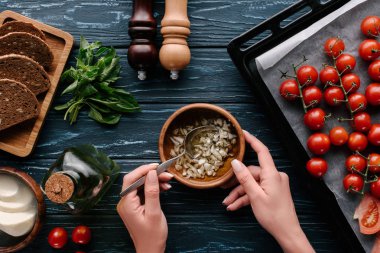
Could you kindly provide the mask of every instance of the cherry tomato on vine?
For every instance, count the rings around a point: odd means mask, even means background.
[[[293,79],[287,79],[281,83],[279,90],[282,97],[289,101],[293,101],[297,99],[299,97],[300,93],[297,82]]]
[[[360,87],[361,82],[360,81],[360,77],[357,75],[353,73],[349,73],[342,76],[342,83],[343,87],[347,93],[353,93],[357,91]]]
[[[380,17],[376,16],[368,16],[362,20],[361,26],[361,30],[364,35],[370,37],[374,37],[378,35],[379,35],[380,23]]]
[[[337,87],[328,87],[324,92],[324,98],[327,104],[331,106],[337,106],[341,104],[344,101],[345,97],[343,92],[341,88]]]
[[[331,129],[329,135],[331,143],[336,146],[341,146],[345,144],[347,142],[348,138],[348,132],[343,127],[339,126],[338,126]]]
[[[353,154],[348,157],[345,162],[346,169],[350,172],[356,171],[363,172],[366,168],[367,164],[367,160],[363,157],[362,156],[357,154]]]
[[[313,176],[318,178],[323,176],[326,172],[328,168],[328,164],[327,163],[324,159],[320,158],[312,158],[307,162],[306,167],[309,173]]]
[[[321,101],[323,96],[321,90],[317,87],[313,85],[314,86],[311,86],[304,88],[302,92],[305,105],[308,106],[314,106],[318,105]]]
[[[325,123],[325,117],[326,115],[323,109],[319,108],[314,108],[307,111],[304,116],[304,123],[309,129],[314,130],[319,130],[323,128]]]
[[[375,81],[380,81],[380,60],[375,60],[369,65],[368,69],[368,73],[371,79]]]
[[[373,106],[379,106],[380,104],[380,83],[371,83],[371,84],[367,86],[365,94],[366,94],[366,98],[369,104],[370,104]]]
[[[345,45],[342,39],[336,37],[332,37],[332,38],[327,39],[324,45],[324,50],[327,55],[331,57],[336,57],[340,55],[344,50],[345,49]]]
[[[303,65],[305,66],[301,66],[297,71],[297,77],[299,82],[302,86],[305,85],[313,85],[318,79],[318,73],[316,69],[313,66],[309,65]]]
[[[338,70],[340,74],[343,73],[349,73],[354,69],[356,65],[356,61],[355,57],[349,54],[343,53],[337,58],[336,63],[337,70]]]
[[[375,153],[371,153],[368,158],[369,160],[368,159],[369,170],[374,173],[379,173],[380,171],[380,154]]]
[[[368,133],[368,139],[371,144],[375,146],[380,146],[380,124],[373,124],[370,129]]]
[[[353,112],[361,112],[365,110],[367,106],[367,101],[365,95],[364,95],[360,93],[354,93],[348,96],[348,104]]]
[[[358,152],[365,150],[368,144],[368,141],[366,136],[362,133],[356,132],[354,132],[349,135],[348,144],[349,149],[353,151],[360,151]]]
[[[360,191],[362,190],[364,185],[364,181],[362,177],[356,174],[352,173],[346,175],[343,180],[343,185],[346,191],[354,190],[356,191]]]
[[[319,76],[320,80],[324,85],[328,83],[331,84],[335,84],[339,82],[339,75],[335,68],[330,66],[325,66],[320,72]]]
[[[379,57],[380,55],[380,43],[373,39],[365,39],[359,46],[359,54],[362,59],[366,61],[372,61]]]
[[[354,115],[353,122],[353,127],[356,131],[363,132],[368,132],[371,127],[371,118],[369,114],[365,112],[359,112]]]
[[[330,148],[330,141],[329,136],[323,133],[314,133],[308,138],[307,143],[308,148],[313,154],[318,155],[322,155],[326,153]]]
[[[66,244],[68,240],[68,236],[67,231],[63,228],[59,227],[55,227],[57,228],[52,229],[49,234],[48,237],[48,242],[50,245],[52,247],[56,249],[60,249],[64,247]]]
[[[377,181],[371,183],[370,188],[371,193],[373,197],[380,198],[380,179],[377,179]]]
[[[82,225],[75,227],[72,233],[72,239],[74,243],[82,245],[86,245],[90,242],[91,238],[91,231],[89,227]]]

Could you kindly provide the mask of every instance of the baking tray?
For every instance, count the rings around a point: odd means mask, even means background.
[[[321,206],[321,209],[336,230],[337,236],[343,241],[342,246],[346,247],[345,252],[365,252],[364,248],[350,225],[343,212],[338,204],[335,196],[330,190],[323,180],[315,179],[308,175],[305,168],[305,164],[310,157],[272,94],[259,73],[254,59],[259,56],[312,25],[312,24],[346,4],[350,0],[335,0],[327,1],[305,0],[296,3],[278,14],[248,31],[230,42],[228,46],[228,51],[233,61],[243,76],[253,89],[259,102],[264,105],[271,120],[276,123],[273,125],[283,143],[289,151],[289,155],[295,165],[299,170],[306,185],[318,200]],[[279,78],[278,85],[282,82]],[[289,23],[289,19],[295,20]]]
[[[0,133],[0,149],[7,152],[20,157],[25,157],[31,154],[32,151],[35,146],[43,124],[55,93],[62,73],[65,65],[67,61],[74,42],[73,36],[66,32],[39,22],[14,12],[6,10],[0,13],[0,25],[8,21],[15,20],[31,23],[38,28],[43,31],[46,37],[46,42],[51,49],[54,56],[54,60],[52,66],[48,72],[49,78],[50,76],[51,86],[47,92],[37,97],[40,104],[40,112],[38,117],[34,120],[30,120],[6,130]]]

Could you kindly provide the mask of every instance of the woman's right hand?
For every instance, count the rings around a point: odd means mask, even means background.
[[[246,205],[250,205],[257,220],[279,243],[285,252],[294,253],[303,252],[301,253],[315,252],[306,237],[300,226],[291,195],[288,175],[282,172],[278,172],[267,147],[252,135],[245,131],[245,139],[250,144],[257,154],[260,166],[249,166],[248,168],[238,160],[234,160],[232,164],[234,172],[240,184],[229,194],[223,202],[227,206],[227,210],[232,211],[236,210]]]

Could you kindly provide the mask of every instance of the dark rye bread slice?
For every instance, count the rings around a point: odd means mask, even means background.
[[[37,37],[33,35],[23,32],[14,32],[0,37],[0,56],[10,54],[17,54],[24,55],[34,60],[43,66],[44,68],[48,69],[51,67],[53,60],[53,55],[48,45],[44,41]]]
[[[43,40],[47,40],[43,32],[32,24],[33,23],[28,23],[20,21],[11,21],[4,23],[0,28],[0,36],[3,36],[9,33],[16,32],[25,32],[31,34],[40,38]]]
[[[0,131],[23,122],[30,119],[37,117],[39,113],[38,102],[35,95],[24,85],[16,81],[7,79],[0,79]]]
[[[0,79],[11,79],[19,82],[25,85],[36,95],[40,94],[48,90],[50,86],[50,80],[48,75],[44,69],[35,61],[25,56],[13,54],[9,54],[11,55],[0,56]]]

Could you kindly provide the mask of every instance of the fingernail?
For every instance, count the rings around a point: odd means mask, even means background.
[[[235,159],[231,162],[234,172],[241,172],[243,168],[242,169],[241,162],[236,159]]]
[[[230,207],[228,205],[226,209],[228,211],[230,211]]]
[[[171,189],[172,187],[170,184],[166,183],[164,184],[167,190]]]
[[[157,181],[157,175],[156,171],[149,171],[147,175],[147,178],[148,182],[153,183]]]
[[[248,133],[249,135],[249,132],[243,129],[244,134],[245,133]]]
[[[154,166],[158,166],[160,164],[158,163],[152,163],[149,165]]]
[[[168,172],[166,172],[171,179],[172,177],[173,179],[174,175]]]
[[[222,202],[223,205],[227,205],[224,203],[226,203],[228,199],[228,195]]]

